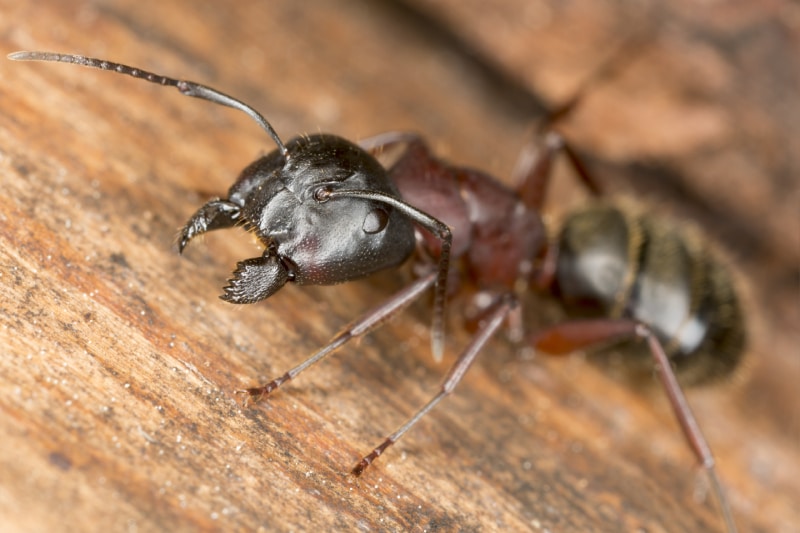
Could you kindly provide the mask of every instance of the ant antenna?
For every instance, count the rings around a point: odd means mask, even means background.
[[[252,118],[271,136],[285,160],[289,160],[289,152],[269,122],[257,111],[248,105],[230,96],[211,88],[191,81],[179,80],[156,74],[133,67],[104,60],[77,55],[30,51],[21,51],[8,54],[9,59],[17,61],[44,61],[68,63],[125,74],[140,79],[165,86],[174,86],[184,95],[199,98],[242,111]]]
[[[558,105],[546,115],[544,127],[549,127],[569,116],[581,100],[595,87],[611,79],[621,71],[625,65],[631,62],[640,53],[642,48],[648,44],[647,37],[643,32],[638,32],[625,38],[588,77],[578,87],[571,97],[566,101]]]

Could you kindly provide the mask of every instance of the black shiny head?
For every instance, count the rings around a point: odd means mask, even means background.
[[[214,229],[241,226],[255,234],[265,248],[263,256],[240,262],[222,298],[233,303],[251,303],[268,297],[289,281],[301,284],[333,284],[359,278],[402,263],[414,249],[414,230],[410,219],[379,197],[400,198],[382,166],[369,154],[346,139],[330,135],[315,135],[296,138],[286,144],[287,156],[277,150],[257,160],[244,169],[224,200],[216,199],[201,207],[182,230],[179,242],[180,250],[195,236]],[[375,199],[366,199],[348,192],[366,191],[378,195]]]

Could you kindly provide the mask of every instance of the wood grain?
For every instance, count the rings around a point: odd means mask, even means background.
[[[216,298],[235,261],[259,253],[245,234],[212,234],[178,257],[173,242],[177,229],[206,198],[224,193],[240,169],[270,146],[270,140],[243,116],[139,81],[64,65],[24,64],[0,60],[0,290],[0,439],[0,510],[6,531],[75,530],[385,530],[714,531],[722,527],[712,502],[695,501],[697,482],[693,461],[659,390],[633,390],[577,356],[558,360],[538,359],[498,338],[454,394],[359,480],[346,474],[358,458],[430,396],[444,370],[429,359],[426,302],[322,364],[260,406],[243,410],[233,392],[285,371],[402,283],[394,272],[338,287],[286,289],[263,304],[236,308]],[[98,56],[201,82],[238,96],[266,114],[281,135],[322,130],[357,138],[393,129],[421,131],[445,156],[507,176],[538,112],[569,94],[629,29],[644,28],[648,43],[620,74],[595,90],[564,129],[606,183],[661,202],[654,208],[702,224],[740,268],[752,319],[751,367],[743,384],[693,391],[690,397],[716,454],[740,527],[746,531],[796,531],[800,520],[800,409],[797,402],[798,354],[798,153],[797,58],[800,14],[789,2],[712,3],[699,10],[688,2],[660,3],[499,1],[481,9],[464,2],[229,2],[225,8],[182,1],[0,2],[2,50],[41,49]],[[454,312],[446,363],[469,338]],[[553,193],[555,209],[575,202],[575,187],[567,176]],[[530,324],[547,323],[557,311],[545,301],[533,300]]]

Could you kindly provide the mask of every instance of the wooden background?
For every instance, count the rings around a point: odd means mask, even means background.
[[[346,475],[355,461],[432,394],[443,371],[428,357],[428,309],[421,303],[388,326],[316,367],[263,405],[242,410],[232,391],[276,376],[310,353],[361,311],[385,298],[400,283],[393,273],[335,288],[289,288],[257,306],[233,307],[216,298],[235,261],[259,253],[245,235],[234,232],[208,236],[179,258],[172,247],[176,231],[206,198],[224,193],[240,169],[271,146],[269,139],[241,114],[134,80],[77,67],[0,61],[0,509],[4,531],[299,530],[318,528],[374,530],[711,531],[722,527],[712,503],[697,500],[700,475],[659,390],[634,390],[577,356],[556,360],[538,359],[500,339],[492,343],[459,390],[359,480]],[[544,106],[562,101],[631,34],[642,39],[624,70],[591,93],[564,130],[609,188],[637,195],[654,209],[701,224],[740,269],[751,318],[750,364],[742,383],[692,391],[690,398],[714,450],[742,531],[800,531],[799,269],[800,261],[800,112],[799,95],[800,10],[795,2],[748,0],[731,2],[525,1],[241,1],[198,5],[190,1],[27,2],[0,0],[0,48],[84,53],[202,82],[240,97],[266,114],[285,139],[298,132],[330,131],[357,139],[394,128],[420,131],[444,156],[506,176]],[[581,201],[569,176],[565,176],[550,203],[554,213]],[[468,338],[453,316],[446,362]],[[532,301],[531,325],[545,321],[545,302]]]

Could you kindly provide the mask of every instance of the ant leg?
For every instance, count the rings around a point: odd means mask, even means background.
[[[371,153],[374,153],[397,144],[410,143],[421,140],[421,138],[418,134],[410,132],[395,131],[391,131],[372,136],[358,141],[357,144],[363,149]]]
[[[661,343],[649,327],[637,321],[624,319],[589,319],[564,322],[551,327],[533,337],[533,345],[538,349],[555,354],[565,354],[576,350],[625,338],[639,337],[645,339],[654,361],[658,377],[667,396],[684,435],[701,466],[705,471],[710,481],[715,494],[728,532],[732,533],[736,531],[730,506],[715,468],[715,461],[710,447],[692,411]]]
[[[736,529],[730,506],[715,468],[715,461],[710,447],[701,430],[699,425],[677,380],[674,372],[662,345],[653,332],[645,325],[638,323],[635,329],[635,334],[646,340],[655,361],[657,373],[685,435],[697,458],[708,475],[725,523],[728,533],[734,533]]]
[[[435,283],[437,273],[433,272],[420,278],[400,291],[377,307],[370,310],[345,330],[336,335],[329,343],[300,364],[279,377],[260,387],[249,388],[241,392],[247,394],[250,401],[256,402],[267,396],[276,389],[351,340],[367,333],[385,322],[407,306]]]
[[[556,125],[569,117],[592,89],[617,75],[624,65],[637,56],[636,51],[641,49],[643,36],[633,35],[625,39],[618,49],[613,51],[585,81],[581,84],[570,98],[550,111],[542,122],[539,139],[531,143],[522,150],[512,175],[512,183],[518,184],[518,191],[526,206],[539,210],[544,204],[553,158],[562,150],[584,186],[594,196],[602,195],[602,190],[598,182],[591,174],[582,160],[574,150],[555,129]]]
[[[517,185],[517,191],[525,205],[538,211],[542,208],[551,175],[552,164],[555,157],[564,146],[564,139],[560,134],[554,131],[549,131],[534,141],[526,144],[520,152],[511,177],[511,182]]]
[[[575,351],[627,338],[635,337],[637,322],[623,319],[588,319],[586,320],[573,320],[565,321],[540,331],[533,335],[530,342],[537,350],[541,350],[551,355],[566,355]]]
[[[491,337],[495,334],[511,311],[516,307],[517,303],[511,294],[507,294],[500,297],[494,311],[489,315],[486,323],[460,355],[448,372],[443,381],[439,392],[403,424],[368,454],[362,458],[352,470],[353,475],[359,476],[389,447],[396,442],[425,415],[450,393],[461,380],[475,359],[477,355]]]
[[[582,159],[569,144],[565,143],[563,147],[564,152],[583,185],[591,195],[596,197],[603,195],[603,189],[599,183],[589,171]]]
[[[208,202],[199,209],[190,219],[182,229],[177,240],[179,253],[182,253],[189,241],[196,236],[209,231],[233,227],[237,224],[240,211],[240,206],[227,200],[215,199]]]
[[[512,174],[512,182],[517,184],[517,191],[526,206],[540,211],[544,204],[551,175],[552,164],[556,156],[562,151],[565,155],[586,189],[594,196],[599,196],[603,193],[599,183],[592,175],[582,160],[574,150],[565,140],[561,134],[547,126],[545,132],[535,141],[527,144],[521,151]]]

